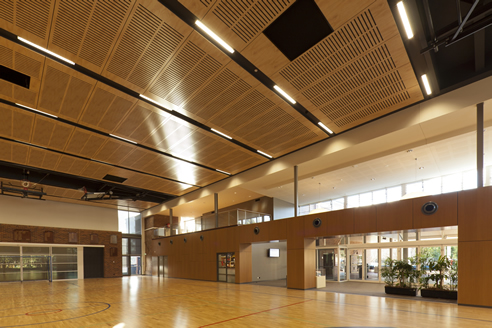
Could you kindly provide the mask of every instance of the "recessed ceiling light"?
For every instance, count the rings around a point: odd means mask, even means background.
[[[424,169],[424,167],[419,167],[420,170]]]
[[[74,62],[63,57],[49,50],[42,47],[23,38],[18,36],[17,39],[32,46],[38,49],[55,57],[68,63],[72,65],[76,65],[75,64]]]
[[[371,181],[374,181],[375,179],[376,178],[371,178]]]
[[[201,22],[197,20],[195,23],[197,26],[210,36],[216,41],[229,52],[232,53],[234,53],[234,49],[230,46],[213,32]]]
[[[334,132],[323,124],[322,122],[318,122],[318,125],[328,132],[328,133],[333,134]]]
[[[228,175],[232,175],[231,174],[225,171],[224,171],[217,169],[215,170],[217,171]]]
[[[212,131],[228,139],[232,140],[232,137],[229,136],[213,128],[211,128]]]
[[[41,111],[24,105],[17,103],[16,104],[16,105],[30,110],[33,111],[49,116],[54,118],[58,118],[57,116]]]
[[[144,94],[139,94],[140,97],[153,103],[161,107],[163,107],[171,111],[174,109],[170,109],[164,106],[158,102],[148,97],[143,95]]]
[[[414,150],[411,149],[407,150],[407,153],[414,152],[412,151]]]
[[[336,187],[333,187],[333,189],[336,189]]]
[[[291,97],[284,91],[278,86],[276,85],[275,84],[274,89],[277,91],[290,102],[293,104],[296,104],[296,101]]]
[[[403,1],[400,1],[397,5],[398,10],[403,24],[407,35],[408,39],[411,39],[413,36],[413,32],[404,6]]]
[[[269,158],[272,158],[272,156],[266,153],[261,151],[262,150],[257,150],[257,152]]]
[[[136,144],[138,143],[136,142],[122,137],[112,134],[108,134],[111,136],[115,138],[117,138],[131,143]]]
[[[425,74],[421,76],[422,81],[424,85],[426,92],[427,96],[428,95],[432,94],[432,91],[428,80],[426,74]]]

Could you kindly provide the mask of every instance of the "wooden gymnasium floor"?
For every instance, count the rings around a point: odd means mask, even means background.
[[[389,298],[311,291],[306,291],[247,284],[240,285],[179,279],[170,279],[142,276],[108,279],[92,279],[49,283],[44,281],[0,284],[0,327],[113,327],[122,322],[127,327],[334,327],[492,327],[492,309],[461,306],[454,304],[434,302],[426,302]]]

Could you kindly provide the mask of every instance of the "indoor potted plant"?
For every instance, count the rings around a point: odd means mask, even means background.
[[[439,259],[429,258],[421,258],[420,262],[422,271],[426,271],[420,278],[420,284],[421,296],[424,297],[448,299],[457,299],[457,261],[450,260],[447,256],[439,256]],[[449,287],[444,284],[446,279],[449,279]],[[433,282],[432,286],[429,284]]]
[[[410,296],[416,296],[417,289],[414,284],[419,273],[414,266],[416,259],[414,258],[403,260],[394,260],[389,258],[384,261],[385,265],[382,269],[382,276],[384,279],[386,284],[385,289],[385,293],[390,294]]]

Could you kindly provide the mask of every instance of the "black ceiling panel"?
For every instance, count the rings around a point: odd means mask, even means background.
[[[298,0],[292,5],[269,26],[263,32],[270,40],[288,59],[292,61],[333,32],[332,28],[316,4],[314,0]]]

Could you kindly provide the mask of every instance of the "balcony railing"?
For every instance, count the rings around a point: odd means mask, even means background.
[[[184,222],[178,229],[174,228],[174,229],[166,227],[160,228],[155,228],[153,237],[162,237],[198,231],[208,230],[216,228],[238,225],[256,224],[257,223],[267,222],[271,220],[271,215],[269,214],[240,209],[236,209],[234,210],[226,211],[218,213],[218,221],[216,227],[216,220],[215,213],[206,215],[190,220]]]

